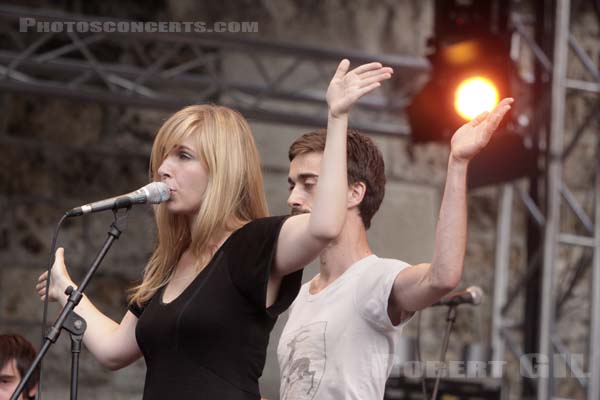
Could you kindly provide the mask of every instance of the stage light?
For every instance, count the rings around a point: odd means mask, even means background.
[[[454,101],[454,108],[459,115],[466,120],[471,120],[480,114],[485,111],[490,111],[499,103],[499,95],[498,90],[492,81],[481,76],[477,76],[463,80],[458,86],[455,92]]]
[[[449,143],[455,131],[467,121],[486,111],[491,111],[502,97],[514,97],[522,83],[519,79],[511,55],[511,33],[508,27],[510,0],[435,0],[435,15],[434,36],[429,41],[430,46],[428,55],[431,65],[429,80],[413,97],[411,103],[407,108],[408,121],[410,125],[412,142],[416,144],[435,141]],[[512,121],[513,116],[510,111],[504,118],[496,133],[483,151],[472,160],[469,169],[468,184],[470,188],[508,181],[530,174],[537,169],[536,159],[524,138],[523,132],[514,132],[515,125]]]
[[[509,55],[509,41],[507,36],[484,35],[478,38],[472,38],[437,49],[429,57],[432,69],[429,81],[413,98],[407,110],[411,129],[411,134],[413,142],[449,141],[455,130],[467,121],[472,119],[484,111],[491,111],[501,98],[512,96],[511,83],[511,76],[514,76],[514,64]]]

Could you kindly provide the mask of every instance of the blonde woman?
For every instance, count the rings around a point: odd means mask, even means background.
[[[142,283],[134,288],[129,308],[119,324],[102,314],[86,296],[75,310],[87,320],[88,328],[84,337],[85,345],[101,364],[114,370],[125,367],[143,355],[147,365],[144,399],[188,398],[201,399],[259,399],[258,381],[264,365],[269,335],[278,315],[290,305],[299,290],[302,268],[319,254],[341,231],[345,218],[347,196],[346,159],[346,132],[349,109],[360,97],[379,86],[381,81],[390,78],[392,71],[378,63],[365,64],[349,72],[349,60],[342,60],[327,91],[329,111],[327,140],[315,203],[311,214],[289,217],[268,217],[259,157],[249,126],[240,114],[226,107],[203,105],[186,107],[169,118],[159,130],[153,145],[149,169],[152,180],[165,182],[171,189],[171,200],[155,207],[158,238],[157,246],[145,269]],[[48,299],[66,303],[65,288],[73,283],[64,264],[64,249],[57,249]],[[41,298],[45,297],[46,274],[41,274],[36,287]]]

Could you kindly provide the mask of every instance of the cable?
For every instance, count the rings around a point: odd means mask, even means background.
[[[52,266],[53,266],[57,240],[62,225],[67,217],[67,214],[64,214],[59,221],[56,227],[52,240],[49,259],[47,266],[47,277],[44,303],[43,316],[41,326],[41,342],[43,346],[47,327],[47,321],[49,301],[48,297],[51,275]],[[42,399],[41,391],[42,393],[43,367],[42,369],[43,362],[40,362],[40,372],[38,384],[38,388],[35,399],[40,400]]]

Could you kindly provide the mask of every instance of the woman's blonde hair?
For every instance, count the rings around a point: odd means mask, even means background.
[[[157,171],[169,152],[189,138],[193,139],[194,149],[207,169],[209,178],[200,208],[191,225],[187,217],[168,212],[165,203],[155,206],[155,217],[157,228],[158,242],[155,250],[146,266],[141,284],[133,288],[130,302],[140,305],[148,301],[158,289],[168,283],[176,265],[183,252],[189,247],[198,263],[206,263],[214,250],[210,246],[210,239],[223,230],[231,231],[239,228],[248,221],[268,215],[259,155],[249,125],[242,115],[227,107],[212,105],[193,105],[176,112],[159,129],[152,148],[149,170],[150,179],[155,181],[160,179]]]

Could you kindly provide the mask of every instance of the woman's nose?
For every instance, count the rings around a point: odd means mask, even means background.
[[[158,175],[161,180],[172,176],[172,172],[171,168],[170,161],[169,162],[170,157],[166,157],[163,161],[159,167],[157,171]]]

